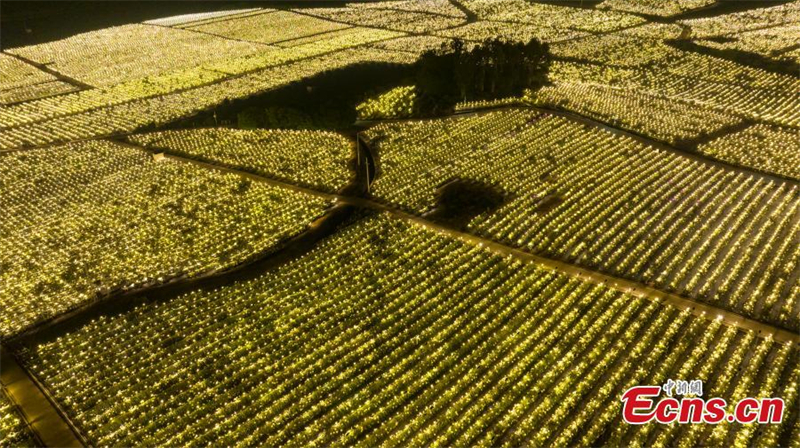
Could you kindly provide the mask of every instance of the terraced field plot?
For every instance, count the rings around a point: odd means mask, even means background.
[[[469,230],[533,252],[573,262],[705,300],[752,317],[798,329],[800,275],[797,262],[800,251],[798,185],[724,167],[641,144],[632,138],[590,128],[574,119],[523,109],[514,109],[462,118],[378,125],[364,133],[376,142],[381,174],[372,190],[378,197],[419,215],[436,209],[436,190],[451,179],[469,179],[487,183],[508,198],[501,208],[475,217],[468,225]]]
[[[151,154],[106,141],[95,141],[41,150],[11,153],[1,156],[0,181],[7,193],[0,201],[5,212],[0,240],[3,288],[0,301],[6,311],[0,322],[0,333],[4,336],[104,295],[161,283],[180,277],[191,277],[231,267],[272,249],[283,240],[300,232],[325,210],[327,200],[246,180],[234,175],[223,175],[168,160],[155,162]]]
[[[639,381],[661,382],[671,373],[695,374],[711,382],[722,397],[735,397],[757,379],[773,393],[797,380],[796,346],[776,343],[663,305],[545,271],[386,216],[368,218],[344,230],[307,256],[251,282],[238,284],[207,294],[192,294],[89,325],[26,355],[33,369],[59,397],[72,403],[73,415],[90,437],[102,444],[135,446],[223,441],[227,444],[286,446],[351,446],[452,444],[490,446],[517,446],[521,443],[594,445],[607,428],[616,428],[613,439],[645,444],[649,440],[672,440],[679,435],[697,440],[748,442],[755,436],[751,430],[720,426],[724,431],[699,431],[619,425],[618,392]],[[126,372],[127,380],[112,380],[120,370]],[[128,422],[121,432],[118,421]]]
[[[137,135],[131,136],[131,141],[154,150],[160,150],[222,165],[248,170],[294,184],[302,185],[320,190],[333,192],[342,189],[353,176],[347,162],[355,156],[351,142],[343,136],[331,132],[242,130],[220,129],[202,129]]]

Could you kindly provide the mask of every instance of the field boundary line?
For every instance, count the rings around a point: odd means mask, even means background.
[[[56,78],[61,81],[72,85],[79,88],[81,90],[93,89],[95,87],[68,76],[50,68],[45,64],[40,63],[14,53],[3,50],[2,53],[16,59]]]
[[[0,345],[0,380],[8,395],[16,406],[22,410],[23,417],[35,434],[45,446],[54,447],[81,447],[88,446],[84,441],[83,437],[74,425],[33,375],[20,365],[9,351]]]
[[[487,249],[502,256],[510,256],[524,262],[533,263],[547,270],[556,271],[594,284],[603,285],[634,296],[667,303],[681,310],[690,309],[694,315],[710,318],[716,317],[728,325],[756,332],[761,337],[773,337],[776,341],[785,342],[800,343],[800,335],[784,329],[711,305],[657,289],[638,282],[621,278],[538,255],[469,233],[457,230],[387,206],[381,206],[382,209],[399,218],[409,220],[432,230],[458,238],[464,241]],[[361,201],[348,200],[352,205],[360,205]]]
[[[800,180],[789,176],[736,164],[712,157],[697,151],[683,149],[638,133],[620,128],[611,125],[580,114],[576,112],[541,106],[534,106],[523,104],[504,104],[495,106],[479,107],[459,110],[451,114],[437,117],[417,118],[408,118],[368,120],[357,120],[356,124],[365,128],[385,123],[422,122],[443,119],[475,116],[498,111],[517,109],[525,109],[538,111],[548,114],[563,117],[574,122],[584,124],[610,133],[627,137],[649,146],[700,162],[710,164],[725,169],[743,172],[754,175],[761,176],[773,181],[790,183],[800,186]],[[762,122],[754,122],[749,125],[757,124]]]
[[[396,217],[414,222],[427,228],[456,237],[464,241],[486,248],[500,255],[513,257],[525,262],[534,263],[545,269],[554,270],[596,284],[602,284],[620,291],[648,299],[666,302],[680,309],[691,309],[693,314],[710,318],[715,316],[727,324],[758,333],[762,337],[773,337],[776,341],[800,343],[800,334],[726,310],[706,303],[663,291],[636,281],[625,279],[568,263],[534,254],[471,233],[460,231],[369,198],[327,193],[277,180],[261,175],[234,168],[201,161],[164,152],[166,158],[193,164],[204,168],[232,173],[254,180],[327,198],[341,203],[388,213]],[[153,153],[152,149],[125,142],[126,145]]]

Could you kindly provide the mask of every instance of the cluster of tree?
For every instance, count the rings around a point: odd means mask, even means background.
[[[453,40],[438,49],[425,52],[417,63],[415,85],[420,113],[437,113],[451,108],[456,102],[463,101],[488,100],[522,95],[526,89],[536,90],[546,83],[550,62],[549,45],[534,38],[526,43],[509,41],[498,38],[493,38],[476,45],[468,45],[460,40]]]

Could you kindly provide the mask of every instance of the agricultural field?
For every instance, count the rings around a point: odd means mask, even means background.
[[[6,105],[46,96],[55,95],[77,90],[76,86],[60,80],[54,76],[38,69],[32,65],[9,55],[0,54],[0,72],[4,75],[0,85],[0,104]]]
[[[330,132],[275,130],[197,129],[181,131],[170,131],[130,136],[131,141],[155,151],[162,149],[171,153],[235,168],[250,170],[268,177],[324,191],[335,192],[345,187],[352,176],[348,163],[355,155],[351,142],[343,136]]]
[[[765,443],[790,428],[775,427],[765,433],[724,425],[712,431],[683,431],[677,427],[620,427],[617,395],[629,385],[642,381],[661,381],[671,374],[692,374],[710,381],[721,396],[731,398],[746,392],[757,379],[763,393],[795,390],[797,381],[796,346],[778,343],[669,306],[537,268],[383,214],[362,220],[323,243],[311,253],[259,278],[208,293],[188,294],[166,304],[137,309],[119,317],[100,320],[25,354],[26,362],[72,410],[75,419],[98,444],[117,446],[180,445],[218,441],[228,445],[263,446],[397,446],[452,445],[456,446],[595,445],[601,435],[633,445],[688,440],[738,444]]]
[[[797,263],[800,252],[800,192],[795,184],[719,166],[642,144],[633,138],[592,128],[569,118],[525,109],[512,109],[469,117],[376,125],[365,133],[380,155],[380,174],[371,191],[378,198],[417,214],[431,213],[437,206],[437,190],[453,179],[471,179],[493,187],[509,199],[499,208],[474,217],[467,225],[470,230],[514,246],[680,292],[759,319],[799,329],[800,269]]]
[[[755,166],[760,167],[768,171],[796,179],[800,179],[800,152],[795,150],[800,146],[800,132],[794,129],[758,124],[747,128],[739,132],[728,134],[703,144],[698,148],[700,152],[717,158],[734,162],[744,166]]]
[[[398,0],[304,5],[302,2],[183,4],[180,11],[133,19],[120,15],[103,27],[101,17],[85,17],[86,25],[39,35],[41,16],[33,3],[30,17],[9,14],[36,42],[0,50],[0,447],[46,446],[150,447],[151,446],[326,447],[800,447],[800,0]],[[631,393],[652,387],[660,410],[649,416],[631,411]],[[742,403],[764,404],[747,422]],[[58,21],[81,25],[69,10]]]
[[[272,249],[283,240],[300,232],[325,210],[328,201],[321,198],[167,160],[155,161],[148,152],[105,141],[94,141],[40,150],[10,153],[0,156],[0,182],[7,193],[0,200],[4,213],[0,243],[0,278],[3,285],[0,301],[6,311],[0,320],[0,334],[7,335],[39,321],[119,290],[129,290],[226,269]]]

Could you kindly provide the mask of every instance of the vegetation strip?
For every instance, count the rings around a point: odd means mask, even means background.
[[[735,313],[653,288],[643,284],[575,266],[571,264],[543,257],[468,233],[459,231],[367,199],[351,198],[342,198],[346,203],[388,212],[397,217],[415,222],[433,230],[447,234],[488,249],[505,256],[511,256],[523,261],[536,264],[546,269],[554,270],[596,284],[602,284],[620,291],[652,300],[662,300],[681,309],[691,309],[693,314],[707,317],[715,315],[726,323],[743,329],[755,331],[765,338],[771,336],[778,341],[800,342],[800,335]]]
[[[637,282],[616,277],[537,255],[468,233],[459,231],[430,221],[367,198],[328,194],[278,181],[259,175],[182,157],[164,154],[169,158],[195,164],[206,168],[233,173],[258,181],[266,182],[333,199],[342,203],[379,211],[384,211],[403,219],[413,221],[428,228],[451,235],[501,254],[510,256],[576,277],[597,284],[603,284],[623,292],[630,293],[652,300],[665,301],[681,309],[690,308],[693,314],[700,316],[717,316],[729,325],[756,332],[763,337],[772,337],[778,341],[788,341],[800,343],[800,335],[744,316],[674,294],[668,293]],[[368,145],[361,145],[368,150]]]
[[[51,69],[44,64],[38,63],[19,55],[3,51],[3,54],[17,59],[38,69],[55,77],[59,80],[83,89],[91,89],[94,87],[90,85]]]
[[[599,121],[572,111],[562,110],[539,106],[530,106],[522,104],[502,104],[468,109],[462,109],[450,115],[432,118],[407,118],[360,120],[355,123],[366,129],[372,126],[384,123],[420,122],[453,117],[466,117],[475,116],[496,111],[515,109],[523,109],[536,110],[559,116],[615,134],[629,137],[644,144],[692,159],[729,169],[758,175],[776,181],[800,184],[798,179],[773,172],[769,172],[752,167],[739,165],[723,160],[715,158],[700,152],[683,149],[655,139]],[[748,123],[740,128],[743,129],[754,123]]]
[[[108,296],[96,301],[87,303],[75,309],[43,321],[9,338],[5,341],[12,350],[22,346],[33,345],[42,340],[52,339],[82,326],[99,316],[112,315],[129,310],[146,303],[168,300],[178,295],[201,289],[213,289],[239,281],[244,281],[257,277],[265,270],[301,256],[313,248],[319,240],[336,231],[342,225],[347,223],[354,209],[346,204],[334,207],[309,225],[307,230],[293,237],[279,248],[252,261],[247,262],[228,269],[192,278],[183,277],[160,285],[141,288]]]

